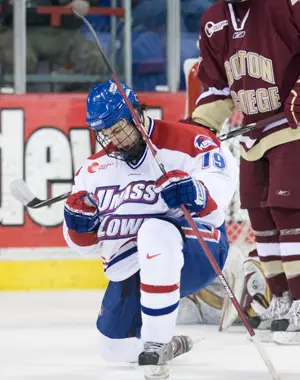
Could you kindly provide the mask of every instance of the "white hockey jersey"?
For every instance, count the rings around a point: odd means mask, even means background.
[[[154,191],[154,183],[162,174],[149,149],[147,149],[136,165],[127,164],[126,162],[109,157],[102,151],[90,157],[79,170],[74,179],[73,193],[83,190],[97,194],[99,201],[99,209],[102,219],[97,233],[89,233],[79,234],[68,229],[64,222],[64,235],[68,246],[80,253],[85,254],[101,249],[101,256],[106,276],[113,281],[121,281],[136,273],[139,269],[136,240],[138,230],[145,219],[157,216],[172,216],[179,217],[183,215],[182,209],[169,209],[160,195]],[[178,122],[155,120],[149,118],[150,122],[149,136],[157,151],[159,159],[164,165],[166,171],[178,169],[186,172],[204,183],[210,194],[207,209],[192,216],[202,223],[217,228],[224,223],[225,211],[229,204],[236,188],[237,180],[237,167],[236,162],[230,151],[207,129]]]

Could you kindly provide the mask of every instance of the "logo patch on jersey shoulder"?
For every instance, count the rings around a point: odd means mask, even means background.
[[[89,164],[87,171],[91,174],[95,173],[95,172],[100,170],[104,170],[113,165],[113,163],[101,164],[101,165],[97,162],[93,162],[90,166]]]
[[[205,135],[200,134],[196,136],[194,140],[194,146],[198,149],[202,151],[203,151],[210,147],[218,147],[218,146],[212,139]]]
[[[220,31],[226,26],[228,26],[228,21],[226,20],[224,20],[215,24],[214,22],[210,21],[206,23],[205,27],[205,31],[206,35],[210,38],[216,32]]]

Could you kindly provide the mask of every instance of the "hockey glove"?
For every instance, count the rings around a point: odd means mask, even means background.
[[[208,201],[208,191],[201,181],[199,181],[192,177],[186,172],[179,170],[174,170],[168,172],[157,180],[155,186],[155,190],[157,193],[161,193],[162,198],[169,208],[178,208],[182,205],[185,205],[191,212],[199,212],[205,209]]]
[[[289,126],[293,129],[297,129],[300,125],[300,80],[299,77],[287,98],[284,105],[284,109],[285,117],[287,118]]]
[[[89,193],[86,191],[80,191],[70,195],[67,199],[64,209],[64,216],[67,227],[71,230],[73,230],[79,233],[84,233],[94,231],[100,223],[100,218],[97,211],[98,201],[97,197],[91,193]]]

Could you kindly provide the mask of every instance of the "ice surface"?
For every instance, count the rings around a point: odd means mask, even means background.
[[[98,342],[95,324],[103,292],[77,291],[75,292],[38,292],[0,293],[0,380],[139,380],[143,380],[142,372],[134,365],[121,364],[117,365],[105,363],[98,354]],[[192,352],[175,360],[171,368],[171,380],[268,380],[270,377],[263,362],[252,343],[246,339],[245,329],[241,327],[232,328],[226,332],[219,333],[216,326],[177,326],[177,332],[188,334],[196,340],[202,338],[195,346]],[[280,346],[273,344],[264,344],[268,353],[283,380],[300,380],[300,346]]]

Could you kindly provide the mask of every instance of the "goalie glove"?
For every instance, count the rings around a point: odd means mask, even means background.
[[[100,222],[100,217],[99,217],[97,208],[98,206],[98,198],[93,194],[86,191],[80,191],[70,195],[67,199],[64,209],[64,216],[66,224],[69,229],[79,233],[93,232],[98,226]]]
[[[162,198],[169,208],[178,208],[182,205],[185,205],[191,212],[200,212],[206,208],[208,201],[208,191],[202,182],[192,177],[186,172],[179,170],[174,170],[168,172],[157,180],[155,184],[155,191],[161,194]]]

